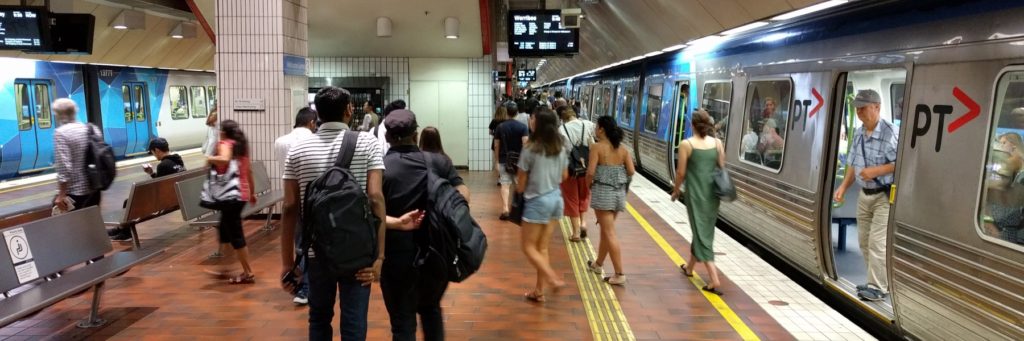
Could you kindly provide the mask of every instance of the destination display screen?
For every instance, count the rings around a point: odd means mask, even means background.
[[[36,8],[24,7],[0,6],[0,49],[15,50],[36,50],[44,48],[44,43],[42,27],[44,10]]]
[[[518,81],[536,81],[536,69],[519,69],[521,70],[517,70],[517,75],[516,77]]]
[[[575,54],[579,52],[579,34],[578,29],[561,29],[561,10],[510,10],[508,19],[509,45],[509,55],[513,57]]]

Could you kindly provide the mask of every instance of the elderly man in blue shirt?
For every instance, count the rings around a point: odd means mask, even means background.
[[[863,124],[856,132],[852,142],[851,151],[846,163],[847,167],[845,178],[835,193],[834,201],[841,202],[848,187],[855,181],[861,186],[862,190],[858,197],[857,223],[859,234],[860,246],[867,270],[867,284],[857,286],[858,296],[862,299],[870,301],[882,301],[888,294],[888,280],[886,270],[886,254],[887,228],[890,206],[890,190],[894,180],[895,163],[897,154],[897,129],[889,122],[880,118],[880,108],[881,98],[878,92],[869,89],[859,91],[854,100],[857,117]]]

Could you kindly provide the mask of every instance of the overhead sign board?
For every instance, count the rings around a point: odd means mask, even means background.
[[[40,50],[45,49],[45,42],[44,38],[48,24],[44,19],[47,12],[43,7],[0,6],[0,49],[11,50]]]
[[[509,26],[507,30],[509,34],[509,55],[513,57],[530,56],[540,56],[574,54],[579,53],[579,29],[561,28],[561,10],[510,10],[508,20]]]
[[[307,59],[304,57],[293,55],[288,54],[284,54],[283,61],[283,73],[286,75],[303,76],[307,75]]]
[[[516,76],[517,80],[522,81],[520,82],[536,81],[536,69],[519,69]]]

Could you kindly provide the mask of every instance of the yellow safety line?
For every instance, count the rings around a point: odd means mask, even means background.
[[[720,296],[700,289],[706,284],[695,272],[694,276],[690,278],[690,282],[696,287],[711,304],[739,334],[743,340],[761,340],[726,303]],[[628,211],[633,217],[644,229],[656,243],[677,266],[682,265],[686,263],[683,257],[664,239],[662,235],[653,228],[646,219],[639,214],[631,205],[627,203],[626,207]]]
[[[595,340],[636,340],[612,288],[598,276],[590,272],[586,265],[587,260],[595,258],[593,246],[588,239],[575,244],[567,239],[571,234],[571,226],[567,219],[562,219],[559,224],[564,236],[563,240],[570,255],[570,259],[587,316]]]

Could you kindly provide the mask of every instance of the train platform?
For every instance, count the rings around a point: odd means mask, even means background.
[[[450,285],[443,301],[447,339],[461,340],[871,340],[872,336],[818,299],[721,231],[715,235],[716,261],[722,272],[722,297],[702,291],[704,270],[698,266],[697,275],[689,279],[677,270],[688,252],[690,235],[684,207],[641,176],[634,177],[627,211],[616,219],[628,282],[623,286],[610,286],[586,269],[586,260],[592,259],[599,240],[598,227],[591,212],[585,216],[591,236],[579,244],[567,241],[568,222],[555,232],[550,249],[553,266],[569,283],[566,289],[549,295],[546,303],[531,303],[522,297],[534,283],[534,272],[520,250],[519,226],[498,220],[500,202],[498,189],[490,172],[472,172],[464,174],[472,193],[471,211],[489,238],[489,249],[483,268],[466,282]],[[262,220],[247,221],[245,228],[257,280],[255,285],[239,286],[209,277],[205,270],[238,268],[233,257],[212,259],[207,256],[216,249],[216,231],[190,228],[178,214],[169,214],[137,225],[144,247],[165,249],[164,253],[107,282],[101,314],[109,323],[96,329],[79,329],[75,325],[89,310],[91,295],[81,295],[66,299],[32,316],[0,328],[0,340],[67,339],[159,340],[166,339],[296,340],[307,338],[307,311],[279,288],[279,229],[262,229]],[[390,339],[389,322],[378,285],[374,285],[370,306],[368,340]],[[19,202],[42,203],[45,198],[23,199],[46,193],[42,185],[9,190],[0,195],[0,208]],[[121,201],[134,172],[122,172],[117,184],[104,195],[104,206]],[[185,156],[189,167],[195,167],[200,157]],[[131,244],[115,244],[115,249],[128,249]]]

